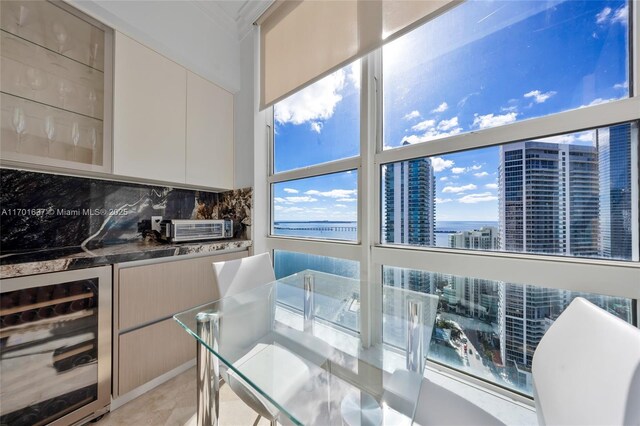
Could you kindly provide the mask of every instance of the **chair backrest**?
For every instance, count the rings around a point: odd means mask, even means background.
[[[640,330],[582,298],[576,298],[551,326],[541,340],[534,354],[532,365],[535,403],[540,424],[557,425],[623,425],[640,424]]]
[[[220,293],[220,297],[228,297],[270,282],[275,280],[275,274],[272,265],[269,253],[261,254],[234,260],[218,262],[213,262],[214,282]]]

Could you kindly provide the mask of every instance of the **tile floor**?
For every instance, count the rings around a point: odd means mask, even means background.
[[[194,367],[143,395],[133,400],[114,411],[108,414],[94,425],[98,426],[161,426],[196,426],[195,414],[196,410],[196,371]],[[269,422],[262,418],[256,423],[257,415],[230,391],[228,386],[222,386],[220,397],[220,426],[268,426]]]

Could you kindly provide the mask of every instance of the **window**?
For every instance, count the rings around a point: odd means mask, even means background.
[[[318,271],[350,278],[359,278],[360,269],[359,262],[332,257],[314,255],[303,253],[279,250],[274,250],[274,266],[276,278],[279,279],[308,270]],[[340,288],[345,293],[339,297],[333,293],[330,297],[324,297],[320,294],[316,295],[314,302],[317,310],[316,314],[318,318],[355,332],[359,332],[359,288]],[[278,295],[278,302],[298,313],[303,312],[303,300],[298,292],[291,292],[287,286],[282,286]],[[293,323],[299,323],[301,318],[299,314]],[[353,285],[358,283],[354,280]]]
[[[628,122],[607,127],[546,138],[539,138],[428,158],[419,158],[384,165],[381,172],[382,204],[382,241],[386,243],[426,246],[609,258],[631,261],[633,252],[633,235],[638,233],[638,224],[631,220],[638,212],[632,194],[638,190],[632,179],[633,154],[638,148],[638,122]]]
[[[358,241],[358,186],[360,139],[360,89],[361,67],[360,61],[356,61],[276,104],[273,109],[273,138],[272,153],[274,166],[269,179],[271,186],[271,235],[324,240]]]
[[[357,172],[352,170],[344,172],[291,181],[273,184],[273,234],[277,235],[338,240],[357,240]]]
[[[633,317],[633,307],[631,299],[512,283],[477,278],[384,266],[383,271],[384,284],[426,293],[436,294],[440,297],[436,322],[428,353],[429,358],[487,381],[495,383],[532,396],[531,364],[534,351],[545,332],[575,297],[583,297],[618,317],[630,323]]]
[[[274,266],[276,278],[279,279],[302,271],[308,269],[351,278],[359,278],[360,272],[360,267],[359,262],[332,257],[280,250],[274,250]]]
[[[360,62],[357,61],[343,69],[339,70],[284,100],[274,105],[274,168],[276,173],[326,162],[357,156],[359,152],[360,136],[359,120],[360,116]]]
[[[637,45],[629,35],[637,35],[640,12],[631,1],[562,1],[552,2],[526,1],[466,1],[359,60],[363,85],[349,79],[351,66],[342,69],[345,80],[333,77],[339,90],[297,95],[298,102],[274,106],[272,166],[268,176],[272,232],[264,241],[268,250],[273,250],[278,277],[309,268],[354,277],[366,277],[359,306],[361,337],[377,341],[375,297],[385,284],[440,296],[439,315],[429,354],[430,360],[453,375],[484,384],[521,401],[531,401],[531,360],[540,337],[575,296],[583,296],[626,321],[637,324],[638,276],[640,272],[640,238],[639,139],[640,107]],[[383,326],[383,340],[401,353],[406,336],[387,325]],[[338,95],[330,112],[323,116],[315,103],[332,94]]]
[[[383,47],[384,119],[384,148],[391,148],[479,130],[628,97],[629,93],[629,5],[624,1],[565,1],[558,2],[520,1],[468,1]]]

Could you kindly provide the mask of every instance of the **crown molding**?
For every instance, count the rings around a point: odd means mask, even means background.
[[[276,0],[247,0],[240,9],[237,21],[237,30],[239,39],[242,40],[246,35],[250,33],[254,23],[274,2]]]

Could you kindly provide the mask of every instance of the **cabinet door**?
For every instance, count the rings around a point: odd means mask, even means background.
[[[234,184],[234,110],[233,95],[212,83],[188,71],[187,84],[187,135],[186,158],[186,183],[205,186],[221,189],[232,189]]]
[[[181,183],[185,183],[186,81],[186,70],[177,64],[122,34],[116,33],[115,41],[114,100],[113,168],[115,174],[134,177]]]
[[[195,339],[184,330],[177,322],[171,318],[154,324],[119,336],[119,347],[118,394],[121,395],[187,362],[196,356],[196,350]]]
[[[168,317],[176,313],[198,305],[210,302],[219,298],[219,292],[212,283],[214,279],[212,266],[212,262],[223,261],[242,258],[247,256],[247,251],[241,251],[191,259],[172,261],[119,269],[119,281],[118,302],[119,306],[118,329],[129,329],[162,318]]]

